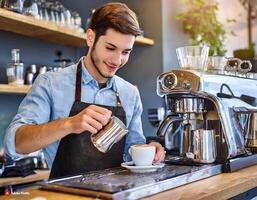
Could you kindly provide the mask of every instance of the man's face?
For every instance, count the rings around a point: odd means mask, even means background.
[[[106,34],[99,37],[96,43],[94,42],[90,48],[90,52],[88,56],[90,56],[92,66],[89,68],[92,68],[93,76],[95,75],[99,82],[104,81],[109,78],[110,78],[115,74],[117,70],[127,63],[129,56],[133,46],[135,40],[135,36],[131,35],[123,34],[112,29],[107,29]]]

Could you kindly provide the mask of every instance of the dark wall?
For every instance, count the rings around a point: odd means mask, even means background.
[[[162,99],[156,95],[156,79],[158,75],[162,72],[162,65],[163,67],[162,58],[162,17],[161,13],[162,5],[161,1],[157,0],[141,0],[139,1],[135,0],[131,1],[123,1],[132,9],[137,13],[140,25],[143,30],[144,30],[145,36],[154,39],[155,43],[154,46],[147,47],[143,46],[136,46],[133,51],[132,55],[129,62],[126,67],[120,70],[119,74],[138,86],[141,96],[143,104],[144,111],[143,112],[142,118],[144,133],[146,135],[155,135],[156,129],[148,122],[147,115],[147,110],[150,108],[156,108],[162,106]]]
[[[142,117],[144,132],[147,135],[154,135],[155,130],[149,123],[147,119],[147,109],[160,106],[161,100],[156,94],[156,85],[155,81],[157,76],[162,70],[162,50],[161,19],[161,1],[157,0],[131,0],[127,1],[122,1],[138,13],[141,26],[145,32],[145,36],[155,39],[155,45],[150,47],[146,46],[135,46],[129,62],[118,74],[134,84],[137,85],[140,91],[144,107],[144,112]],[[55,54],[56,50],[62,50],[64,57],[68,57],[75,61],[80,57],[86,53],[86,49],[81,49],[50,43],[49,42],[12,33],[3,31],[0,31],[0,83],[7,83],[6,68],[11,60],[11,49],[15,48],[19,48],[21,52],[21,58],[25,65],[35,64],[53,66],[57,65],[53,61],[57,58]],[[2,143],[2,138],[8,125],[15,114],[23,97],[22,95],[10,95],[0,94],[0,146]],[[89,1],[75,0],[71,1],[67,0],[60,1],[69,9],[78,11],[82,17],[83,27],[86,25],[86,20],[92,9],[101,4],[109,1],[99,0]]]
[[[24,96],[22,95],[14,95],[0,94],[0,146],[2,146],[2,143],[4,135],[5,130],[8,125],[9,125],[10,121],[15,114],[16,114],[18,106],[22,100]]]

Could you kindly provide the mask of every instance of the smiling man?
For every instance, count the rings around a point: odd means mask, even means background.
[[[98,82],[102,83],[106,83],[108,79],[113,77],[118,69],[127,63],[127,62],[135,40],[135,35],[126,35],[119,32],[112,28],[109,28],[104,35],[103,35],[96,41],[95,33],[92,29],[88,29],[87,32],[88,42],[88,46],[91,47],[88,52],[88,54],[84,61],[85,65],[90,73]]]
[[[94,170],[99,170],[119,166],[124,161],[131,160],[128,150],[131,145],[136,144],[145,143],[145,138],[142,131],[141,115],[142,113],[142,105],[139,93],[136,87],[114,74],[127,63],[135,41],[136,36],[140,35],[140,28],[135,13],[128,8],[125,4],[119,3],[108,3],[96,9],[92,17],[90,25],[86,33],[87,37],[88,52],[86,56],[81,58],[77,64],[68,67],[59,72],[49,72],[38,77],[29,93],[22,102],[16,115],[7,130],[4,143],[6,149],[9,155],[14,159],[25,156],[27,154],[40,149],[44,151],[48,164],[51,169],[51,178],[53,178],[82,173]],[[107,153],[103,153],[97,150],[93,145],[90,139],[90,135],[96,133],[106,125],[113,114],[126,124],[129,130],[128,134],[111,148]],[[155,162],[162,162],[165,154],[162,145],[153,141],[150,145],[156,146]]]

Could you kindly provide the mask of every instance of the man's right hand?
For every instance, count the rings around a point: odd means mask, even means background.
[[[93,105],[91,105],[76,115],[71,117],[60,119],[43,124],[37,125],[23,125],[18,128],[16,132],[15,140],[16,150],[17,153],[25,154],[33,152],[43,148],[52,143],[63,138],[71,133],[80,133],[86,131],[93,133],[97,133],[103,126],[107,124],[111,117],[112,113],[111,111],[105,108]]]
[[[85,131],[88,131],[92,133],[96,133],[104,126],[108,123],[111,117],[112,113],[111,111],[103,107],[98,106],[94,105],[91,105],[89,106],[76,115],[68,118],[69,121],[71,125],[72,130],[70,131],[73,133],[78,133],[78,134]]]

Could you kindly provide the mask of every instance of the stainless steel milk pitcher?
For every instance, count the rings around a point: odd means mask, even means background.
[[[213,163],[216,159],[216,148],[215,135],[215,131],[213,130],[209,130],[200,129],[192,131],[193,135],[191,145],[192,145],[191,152],[187,153],[187,156],[191,158],[193,161],[201,163]]]
[[[128,129],[120,119],[114,116],[112,116],[111,119],[106,126],[104,126],[101,130],[96,133],[91,135],[91,140],[95,147],[100,151],[104,153],[105,153],[110,150],[113,145],[118,142],[128,133]]]

